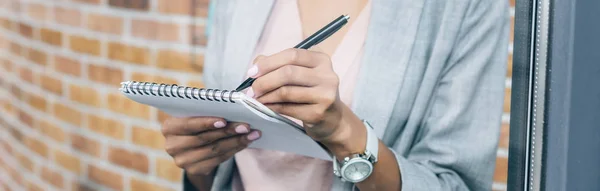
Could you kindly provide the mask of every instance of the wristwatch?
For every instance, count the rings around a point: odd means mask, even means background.
[[[374,130],[370,124],[366,120],[362,120],[367,130],[367,139],[366,150],[362,153],[354,154],[348,157],[345,157],[343,161],[338,161],[334,155],[333,160],[333,168],[334,174],[343,181],[351,182],[356,183],[360,182],[366,179],[372,174],[373,170],[373,164],[377,162],[378,148],[379,140]]]

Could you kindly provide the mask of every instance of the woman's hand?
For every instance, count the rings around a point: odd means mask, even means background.
[[[302,121],[309,136],[320,142],[337,144],[349,137],[348,119],[352,119],[356,122],[356,117],[341,101],[338,94],[339,80],[337,75],[333,70],[332,64],[328,55],[324,53],[300,49],[288,49],[270,56],[260,56],[256,58],[254,66],[248,71],[248,75],[257,78],[247,93],[276,112],[293,117]]]
[[[173,117],[166,120],[162,128],[162,132],[166,139],[165,148],[167,153],[173,157],[176,165],[185,170],[188,175],[196,176],[199,175],[210,175],[217,166],[224,161],[230,158],[239,151],[245,148],[253,141],[259,138],[261,134],[256,130],[251,130],[247,124],[239,123],[227,123],[224,119],[220,118],[209,117],[177,118]]]

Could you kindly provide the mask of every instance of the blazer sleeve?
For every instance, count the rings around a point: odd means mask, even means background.
[[[226,37],[225,33],[227,32],[231,22],[230,23],[231,14],[233,14],[233,7],[235,6],[236,0],[229,0],[225,1],[210,1],[208,17],[206,20],[206,25],[204,33],[207,37],[207,43],[204,54],[204,61],[202,78],[205,85],[213,87],[221,87],[220,80],[220,72],[223,66],[222,61],[222,53],[225,47]]]
[[[469,7],[460,27],[456,42],[437,84],[416,138],[408,153],[399,154],[399,148],[390,148],[396,155],[402,178],[402,190],[490,190],[494,171],[501,119],[508,52],[509,16],[507,0],[474,0]],[[398,147],[400,141],[396,140],[393,147]]]

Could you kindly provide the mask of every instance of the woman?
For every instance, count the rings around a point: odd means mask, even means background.
[[[185,170],[185,189],[194,190],[429,190],[490,190],[492,181],[502,108],[508,41],[508,6],[505,0],[480,0],[429,1],[421,0],[332,0],[328,1],[308,0],[230,0],[226,1],[212,1],[214,9],[210,18],[211,27],[204,66],[204,81],[207,87],[233,89],[249,76],[258,78],[246,93],[272,109],[293,119],[304,126],[311,138],[324,144],[336,157],[337,163],[272,151],[246,148],[252,141],[260,139],[261,133],[243,122],[228,122],[217,117],[169,118],[163,126],[167,151],[174,159],[177,165]],[[289,48],[341,14],[349,14],[352,18],[344,28],[311,50],[297,50]],[[341,160],[347,157],[373,165],[355,166]],[[348,168],[340,175],[333,172],[333,166]]]

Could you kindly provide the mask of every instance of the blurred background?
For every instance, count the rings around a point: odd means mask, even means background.
[[[210,4],[209,0],[0,0],[0,190],[133,190],[164,191],[181,189],[182,172],[163,149],[164,139],[160,131],[161,122],[168,116],[152,108],[132,102],[119,94],[119,82],[128,80],[147,81],[203,87],[201,79],[204,47],[206,43],[205,25]],[[490,190],[506,190],[508,158],[509,122],[514,14],[514,0],[510,0],[511,10],[511,30],[504,110],[502,127],[493,186]]]

